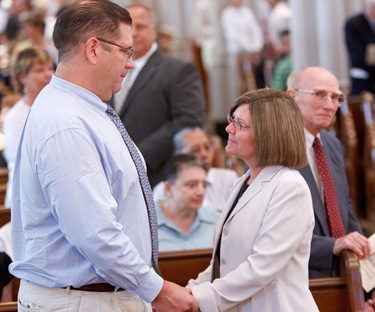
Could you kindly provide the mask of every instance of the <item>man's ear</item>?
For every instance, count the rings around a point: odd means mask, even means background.
[[[172,196],[172,183],[171,185],[170,181],[164,181],[164,186],[165,194],[167,198],[171,198]]]
[[[92,37],[88,39],[85,44],[85,55],[87,59],[91,64],[95,64],[97,63],[97,59],[101,52],[100,49],[100,42],[94,37]]]
[[[287,92],[287,94],[291,96],[293,98],[295,98],[296,92],[296,90],[292,89],[288,89]]]

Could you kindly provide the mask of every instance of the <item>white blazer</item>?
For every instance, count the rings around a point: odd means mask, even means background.
[[[243,183],[250,176],[249,172],[239,179],[232,192],[221,215],[215,233],[213,255],[222,231],[220,271],[221,278],[211,283],[210,279],[213,260],[208,268],[188,284],[202,312],[227,311],[252,311],[256,312],[267,311],[273,312],[288,311],[319,311],[309,290],[308,265],[314,220],[312,202],[309,188],[303,178],[298,171],[279,166],[265,167],[250,185],[237,204],[228,220],[223,224],[226,216],[232,205]]]

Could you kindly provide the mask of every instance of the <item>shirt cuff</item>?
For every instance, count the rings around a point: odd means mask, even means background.
[[[163,285],[163,280],[161,276],[157,274],[153,268],[150,268],[149,274],[147,276],[144,282],[139,288],[134,291],[134,293],[141,297],[144,300],[149,303],[150,303],[154,300],[161,290]]]

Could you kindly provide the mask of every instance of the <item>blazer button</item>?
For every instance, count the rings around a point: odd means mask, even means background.
[[[224,236],[227,236],[229,232],[228,229],[224,229],[223,232]]]
[[[221,260],[221,264],[224,265],[226,265],[226,261],[223,257]]]

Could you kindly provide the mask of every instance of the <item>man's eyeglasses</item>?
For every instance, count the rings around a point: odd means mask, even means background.
[[[238,131],[242,130],[244,128],[251,128],[251,126],[249,126],[245,125],[231,116],[229,115],[227,115],[227,119],[228,123],[229,124],[233,123],[234,128]]]
[[[345,95],[338,93],[329,93],[328,91],[324,90],[309,90],[299,89],[295,89],[296,91],[304,93],[308,93],[313,95],[315,101],[321,103],[325,102],[329,96],[334,104],[338,107],[340,107],[343,103],[345,99]]]
[[[105,43],[119,47],[121,52],[122,52],[127,59],[130,59],[132,57],[134,50],[133,48],[126,48],[120,45],[103,39],[98,37],[96,37],[97,40]]]

